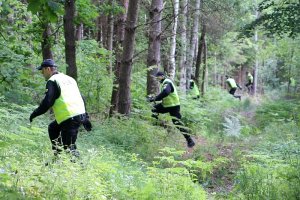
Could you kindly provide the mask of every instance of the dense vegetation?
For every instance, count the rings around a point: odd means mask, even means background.
[[[93,131],[87,132],[81,127],[78,140],[78,146],[81,156],[75,159],[64,153],[57,158],[53,156],[47,130],[47,126],[54,116],[50,112],[37,118],[30,125],[29,120],[30,114],[42,99],[45,86],[44,80],[35,68],[45,58],[44,45],[50,44],[52,55],[58,65],[61,72],[68,72],[69,60],[65,61],[66,55],[63,25],[64,1],[47,0],[35,1],[0,0],[0,180],[0,199],[179,199],[288,199],[300,199],[300,98],[299,94],[300,70],[300,46],[297,9],[299,2],[281,0],[277,1],[266,0],[256,4],[251,1],[202,1],[199,16],[199,42],[198,57],[202,47],[199,81],[201,95],[200,99],[194,100],[182,90],[180,68],[176,69],[174,79],[180,94],[182,120],[190,130],[197,145],[191,149],[187,148],[181,133],[174,127],[171,117],[167,115],[160,115],[158,120],[151,117],[152,104],[146,101],[149,68],[150,64],[146,52],[149,44],[150,26],[149,17],[150,2],[140,1],[139,17],[136,32],[130,89],[130,99],[131,107],[129,113],[116,112],[111,116],[112,94],[118,77],[113,74],[113,63],[119,60],[122,47],[111,49],[108,43],[110,16],[119,17],[125,12],[119,1],[99,1],[77,0],[75,22],[77,31],[82,24],[83,38],[76,38],[76,65],[78,85],[87,102],[87,108],[93,124]],[[175,20],[173,15],[174,1],[164,1],[165,5],[162,14],[161,57],[161,70],[172,73],[170,61],[172,26]],[[227,93],[224,81],[224,74],[230,74],[243,86],[246,81],[245,71],[253,71],[256,79],[255,94],[248,94],[246,88],[236,91],[243,96],[241,102]],[[189,1],[187,30],[192,33],[193,22],[196,11],[191,9],[197,1]],[[182,37],[177,36],[176,65],[180,65]],[[283,15],[281,29],[276,29],[277,25],[273,20],[277,15]],[[44,38],[45,24],[50,24],[52,31],[48,38]],[[197,62],[195,57],[191,69],[195,73]],[[179,10],[179,30],[183,10]],[[261,19],[254,14],[256,10],[262,13]],[[256,39],[245,37],[249,35],[255,35]],[[187,33],[187,38],[192,38],[191,33]],[[297,84],[291,84],[291,77]]]

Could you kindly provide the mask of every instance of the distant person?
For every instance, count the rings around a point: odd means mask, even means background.
[[[57,67],[52,59],[47,59],[42,62],[41,66],[37,67],[41,72],[47,82],[45,96],[38,108],[35,109],[30,116],[30,122],[32,122],[34,118],[47,112],[51,108],[53,109],[55,120],[49,124],[48,129],[49,135],[52,145],[53,150],[55,155],[62,151],[62,148],[72,153],[72,155],[79,156],[76,145],[78,130],[81,124],[83,124],[86,130],[90,131],[92,127],[85,109],[85,105],[76,82],[73,78],[57,71]]]
[[[251,73],[247,71],[246,73],[247,77],[247,83],[245,84],[246,88],[247,86],[248,92],[250,95],[253,90],[253,77]]]
[[[172,80],[167,78],[164,74],[163,72],[157,72],[156,76],[161,85],[160,88],[160,93],[155,97],[149,98],[150,102],[157,101],[162,101],[162,103],[156,104],[152,110],[152,112],[155,114],[151,115],[156,118],[158,113],[168,113],[173,117],[172,121],[175,126],[181,131],[186,140],[187,144],[189,148],[193,147],[195,144],[193,140],[189,134],[187,129],[183,127],[184,125],[180,120],[182,116],[181,117],[180,110],[180,103],[178,94],[175,86]]]
[[[235,80],[227,75],[225,76],[226,78],[226,82],[229,88],[229,93],[236,98],[239,98],[237,99],[241,100],[241,96],[239,95],[235,95],[235,93],[238,87],[239,88],[241,89],[241,87],[237,84]]]
[[[295,93],[296,91],[296,80],[292,77],[290,77],[289,82],[291,89],[292,87]]]
[[[200,97],[200,93],[197,85],[195,81],[195,76],[194,78],[193,74],[190,80],[188,95],[192,97],[194,99],[199,99]]]

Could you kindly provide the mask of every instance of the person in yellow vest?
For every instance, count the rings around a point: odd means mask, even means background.
[[[246,72],[247,78],[247,83],[244,85],[247,87],[248,91],[248,93],[251,93],[253,89],[253,77],[249,71]]]
[[[163,72],[157,72],[156,76],[158,81],[161,83],[160,88],[160,93],[155,97],[150,98],[149,100],[150,102],[157,101],[163,101],[160,103],[155,105],[152,111],[154,115],[152,115],[152,116],[157,118],[157,114],[160,113],[168,113],[173,117],[172,121],[175,126],[181,131],[187,142],[187,146],[191,148],[196,144],[188,133],[190,132],[182,126],[184,126],[182,122],[180,120],[182,116],[181,117],[180,110],[180,103],[178,94],[175,86],[172,80],[166,77]]]
[[[241,88],[235,81],[235,80],[227,75],[225,76],[226,78],[226,82],[229,88],[229,93],[235,97],[235,98],[239,98],[239,100],[241,100],[241,96],[239,95],[235,95],[235,93],[238,87],[239,88],[241,89]]]
[[[192,74],[190,81],[189,89],[188,94],[190,96],[194,99],[199,99],[200,97],[200,93],[197,85],[195,81],[194,82],[195,78]]]
[[[296,80],[292,77],[290,77],[289,82],[291,88],[295,88],[293,89],[295,93],[296,91]]]
[[[81,124],[83,124],[86,130],[90,131],[92,127],[85,109],[85,104],[78,87],[76,81],[71,77],[57,71],[57,67],[55,63],[52,59],[47,59],[42,62],[41,66],[37,67],[41,72],[47,82],[45,96],[38,108],[35,109],[30,116],[30,124],[34,118],[47,112],[51,108],[53,109],[55,120],[49,124],[48,129],[49,137],[51,141],[53,150],[55,155],[62,151],[62,148],[73,154],[71,155],[80,156],[76,148],[76,142],[77,138],[78,130]]]

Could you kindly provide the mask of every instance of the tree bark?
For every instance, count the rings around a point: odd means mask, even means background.
[[[206,27],[203,23],[202,27],[202,31],[201,35],[199,39],[198,46],[198,51],[196,63],[195,68],[196,66],[195,75],[195,79],[198,86],[200,85],[200,80],[199,82],[200,74],[202,59],[202,54],[204,50],[204,46],[206,30]]]
[[[119,81],[119,75],[121,62],[122,56],[122,51],[124,38],[125,28],[126,15],[128,7],[128,1],[130,0],[123,0],[119,3],[123,5],[121,5],[124,9],[124,13],[118,17],[115,28],[116,32],[116,36],[115,53],[116,59],[115,57],[114,70],[113,68],[114,75],[113,86],[111,100],[111,105],[109,113],[110,117],[118,110],[117,105],[118,105],[118,101]]]
[[[96,41],[101,44],[102,44],[103,39],[103,35],[101,23],[101,16],[98,16],[96,20]]]
[[[65,46],[65,57],[67,66],[66,70],[66,74],[72,77],[76,80],[77,78],[76,56],[75,36],[75,28],[74,24],[75,12],[75,0],[66,0],[65,2],[65,6],[64,25]]]
[[[160,58],[161,36],[161,14],[163,7],[163,0],[152,0],[152,2],[149,15],[150,15],[150,25],[148,53],[147,60],[148,71],[147,72],[147,93],[148,95],[152,94],[156,94],[158,91],[158,83],[154,77],[158,70],[158,66],[160,65]]]
[[[195,10],[193,16],[193,24],[191,36],[189,52],[187,59],[186,74],[186,83],[188,86],[191,77],[192,67],[196,45],[196,41],[198,36],[199,22],[200,10],[200,6],[201,0],[196,0],[195,5]]]
[[[134,50],[135,34],[136,24],[137,26],[138,8],[139,0],[130,0],[128,10],[126,24],[124,40],[124,47],[122,55],[122,59],[121,64],[119,80],[118,111],[121,114],[125,115],[129,115],[130,114],[131,102],[131,95],[130,91],[132,63],[133,56]]]
[[[170,78],[174,80],[176,71],[176,62],[175,57],[176,43],[177,23],[178,19],[179,5],[179,0],[173,0],[174,6],[173,14],[174,16],[174,23],[172,29],[171,47],[170,50],[170,57],[169,74]]]
[[[254,75],[253,91],[253,95],[255,96],[257,92],[257,87],[258,79],[257,81],[258,75],[259,66],[258,55],[258,33],[256,29],[255,32],[254,37],[255,47],[255,51],[256,55],[255,58]],[[257,10],[255,11],[256,15],[256,20],[258,17],[258,12]]]
[[[203,66],[202,75],[201,88],[201,92],[202,98],[205,94],[205,90],[207,83],[206,84],[207,80],[207,46],[205,34],[204,32],[203,45],[203,50],[204,54],[203,57]]]
[[[51,27],[50,23],[46,23],[42,24],[43,29],[44,29],[42,37],[43,39],[41,44],[42,48],[42,50],[43,60],[48,59],[53,59],[53,55],[51,49]]]
[[[179,71],[179,82],[181,91],[185,93],[186,91],[186,54],[187,48],[186,44],[187,36],[186,32],[187,16],[187,7],[188,1],[186,0],[182,0],[181,3],[180,8],[181,6],[181,13],[179,23],[180,21],[180,39],[181,37],[180,44],[180,52]]]
[[[76,30],[76,41],[79,41],[83,39],[83,23],[79,23],[81,24],[77,25]]]
[[[106,45],[108,50],[110,51],[109,61],[109,65],[107,69],[110,75],[111,73],[112,75],[112,58],[113,42],[114,25],[114,17],[112,13],[110,15],[109,13],[108,20],[108,26],[107,41],[107,45]]]

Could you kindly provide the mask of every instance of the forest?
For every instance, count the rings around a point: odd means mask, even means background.
[[[166,200],[244,199],[251,200],[300,200],[300,0],[81,0],[0,0],[0,199],[11,200],[28,199]],[[73,108],[68,115],[61,110]]]

